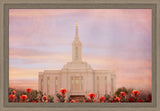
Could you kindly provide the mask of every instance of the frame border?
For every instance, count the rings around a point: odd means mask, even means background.
[[[83,110],[85,107],[85,110],[89,108],[95,109],[99,108],[98,110],[102,109],[105,110],[111,108],[110,110],[114,108],[129,109],[136,107],[136,111],[137,109],[144,110],[149,109],[156,110],[159,105],[157,104],[160,98],[157,92],[158,91],[159,93],[159,90],[157,82],[159,61],[158,54],[159,54],[157,45],[160,45],[158,41],[159,37],[158,36],[158,31],[157,29],[159,25],[156,25],[159,19],[157,19],[157,14],[158,16],[157,9],[158,7],[156,3],[145,3],[141,4],[137,3],[115,3],[102,3],[103,0],[100,3],[96,0],[91,0],[93,1],[97,1],[93,3],[87,3],[83,2],[79,3],[81,1],[80,0],[75,3],[73,1],[69,3],[67,2],[63,2],[67,0],[62,0],[61,2],[57,2],[57,0],[52,0],[57,3],[54,3],[51,4],[45,3],[4,3],[0,4],[1,5],[3,5],[3,18],[1,17],[0,19],[3,24],[4,25],[0,24],[3,30],[2,29],[0,33],[3,34],[0,39],[2,43],[0,46],[2,53],[0,53],[1,61],[2,59],[1,76],[1,85],[0,98],[4,97],[2,98],[0,102],[1,107],[4,107],[1,109],[7,109],[14,108],[15,110],[15,107],[28,109],[27,107],[39,109],[43,110],[42,108],[47,108],[48,111],[50,108],[55,109],[55,108],[59,110],[61,109],[66,110],[71,108],[71,110],[75,109],[76,110],[83,107]],[[8,103],[8,95],[9,69],[9,58],[9,36],[8,32],[9,28],[9,9],[12,8],[18,8],[22,9],[29,8],[44,8],[51,9],[51,8],[55,9],[59,8],[60,10],[61,8],[66,9],[108,9],[106,8],[113,9],[118,9],[122,8],[129,9],[133,8],[135,9],[139,8],[140,9],[148,9],[148,8],[152,9],[152,96],[153,94],[152,99],[153,97],[152,103],[137,103],[139,104],[133,103],[126,103],[116,104],[109,103],[105,104],[93,103],[84,103],[86,104],[76,103],[72,104],[68,103],[52,103],[46,104],[42,103],[38,104],[38,103],[34,104],[14,103]]]

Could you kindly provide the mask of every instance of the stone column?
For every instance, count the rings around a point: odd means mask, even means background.
[[[111,74],[109,73],[107,77],[107,84],[108,82],[107,89],[109,91],[107,91],[110,96],[111,94]]]
[[[93,72],[93,92],[95,93],[96,92],[95,89],[95,72]]]
[[[47,75],[44,75],[43,82],[44,80],[43,85],[43,95],[44,93],[47,94]]]
[[[73,89],[75,92],[76,88],[76,76],[73,76]]]
[[[40,75],[39,74],[38,81],[38,91],[41,91],[41,79],[42,79]]]
[[[82,78],[80,77],[82,77],[80,73],[79,80],[79,86],[80,84],[79,88],[80,86],[80,91],[82,91],[81,85],[82,83]]]

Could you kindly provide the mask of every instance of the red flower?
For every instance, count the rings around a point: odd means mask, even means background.
[[[116,96],[112,101],[113,102],[119,102],[120,100],[120,98]]]
[[[13,95],[17,93],[16,92],[14,89],[12,92]]]
[[[48,96],[43,96],[44,100],[48,99]]]
[[[62,88],[61,88],[60,92],[64,95],[67,91],[66,89]]]
[[[35,100],[31,101],[31,103],[37,103],[37,101],[33,101]]]
[[[147,102],[151,102],[151,99],[149,98],[147,98]]]
[[[147,98],[146,102],[151,102],[152,100],[152,94],[149,94]]]
[[[139,94],[139,91],[137,90],[133,90],[132,93],[136,96],[140,95]]]
[[[134,102],[134,98],[128,98],[129,103],[130,102]]]
[[[30,93],[31,91],[30,87],[29,89],[28,87],[26,90],[26,93]]]
[[[13,94],[9,95],[9,99],[15,99],[15,95],[11,95]]]
[[[103,95],[100,99],[100,103],[101,101],[103,104],[106,99]]]
[[[120,99],[120,98],[116,96],[115,100],[116,98],[116,102],[117,100],[119,103]]]
[[[91,101],[90,97],[89,99],[88,97],[88,101]]]
[[[94,93],[91,93],[87,95],[92,99],[94,99],[96,95]]]
[[[63,96],[61,95],[63,94],[59,93],[60,96]]]
[[[37,96],[37,98],[40,98],[40,96]]]
[[[131,97],[134,97],[133,93],[132,95],[131,93]]]
[[[144,102],[144,101],[140,99],[136,102]]]
[[[109,101],[112,101],[113,99],[114,98],[109,98]]]
[[[12,101],[16,98],[15,95],[11,95],[13,94],[9,95],[9,101],[11,102]]]
[[[21,95],[20,98],[23,102],[27,99],[27,95]]]
[[[120,92],[120,94],[123,98],[126,94],[125,92]]]
[[[151,100],[152,98],[152,94],[149,94],[149,96],[148,96]]]
[[[20,99],[27,99],[27,95],[22,95],[21,94]]]
[[[78,102],[76,100],[72,100],[71,103],[73,103]]]

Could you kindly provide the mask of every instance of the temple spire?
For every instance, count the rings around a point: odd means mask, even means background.
[[[81,53],[82,53],[81,49],[81,45],[82,45],[79,39],[78,32],[78,22],[76,22],[75,36],[75,37],[72,44],[72,61],[74,62],[78,62],[82,61]]]
[[[76,20],[76,32],[75,39],[79,39],[78,32],[78,22]]]

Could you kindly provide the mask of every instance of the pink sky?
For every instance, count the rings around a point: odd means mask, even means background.
[[[151,9],[10,9],[9,14],[9,78],[10,82],[9,83],[11,87],[21,88],[25,88],[29,87],[35,89],[37,89],[38,72],[40,72],[46,69],[61,69],[66,62],[70,62],[72,57],[72,42],[74,38],[75,32],[75,22],[78,21],[79,35],[80,39],[82,43],[82,54],[83,60],[87,62],[95,69],[100,69],[115,70],[117,77],[117,88],[124,86],[128,88],[132,88],[151,91],[152,70],[151,59],[151,42],[152,44],[151,37],[152,33],[151,24]]]

